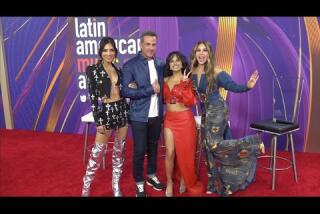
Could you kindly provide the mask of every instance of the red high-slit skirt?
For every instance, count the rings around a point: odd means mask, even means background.
[[[193,114],[190,110],[187,110],[179,112],[166,112],[164,119],[164,128],[168,128],[172,131],[174,140],[175,147],[176,161],[177,168],[179,169],[180,173],[184,180],[188,193],[193,196],[201,195],[203,191],[203,186],[201,182],[199,182],[195,172],[195,150],[196,144],[195,140],[196,136],[196,126]]]

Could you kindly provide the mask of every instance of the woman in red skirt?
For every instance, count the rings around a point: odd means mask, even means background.
[[[190,108],[197,103],[191,79],[189,79],[191,72],[187,72],[188,63],[187,62],[186,57],[179,52],[175,51],[169,54],[166,60],[166,72],[164,80],[163,93],[164,101],[166,104],[166,112],[164,120],[164,133],[166,149],[166,155],[165,164],[167,180],[167,185],[165,195],[169,197],[173,196],[173,169],[176,168],[180,175],[180,185],[179,192],[181,193],[187,191],[192,196],[201,196],[203,189],[203,185],[198,180],[195,170],[195,146],[196,126],[193,114]]]

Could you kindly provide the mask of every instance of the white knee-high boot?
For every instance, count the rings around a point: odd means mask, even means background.
[[[112,164],[113,169],[112,174],[112,189],[115,197],[121,197],[122,195],[122,193],[120,189],[120,180],[123,169],[123,165],[125,158],[125,154],[124,156],[125,150],[125,145],[126,141],[124,140],[120,141],[117,139],[115,139],[114,146],[113,145]]]
[[[89,196],[90,186],[95,176],[96,171],[98,170],[102,161],[103,156],[106,154],[107,148],[107,144],[103,144],[96,142],[93,147],[92,150],[89,161],[88,162],[85,175],[83,178],[83,185],[82,192],[82,196]]]

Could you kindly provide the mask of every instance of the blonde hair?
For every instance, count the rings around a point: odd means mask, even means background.
[[[194,47],[193,46],[191,57],[191,68],[192,72],[197,68],[199,64],[196,58],[196,52],[198,48],[199,45],[203,44],[206,48],[208,51],[208,59],[206,63],[205,62],[204,70],[206,75],[207,83],[207,88],[206,92],[207,94],[212,91],[215,90],[217,85],[214,77],[214,73],[215,63],[214,54],[210,42],[202,40],[198,41]]]

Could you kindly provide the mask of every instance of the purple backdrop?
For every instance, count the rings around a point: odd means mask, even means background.
[[[138,43],[141,32],[148,29],[156,31],[159,37],[157,56],[164,59],[170,51],[179,50],[189,57],[193,46],[198,40],[208,40],[216,47],[219,17],[101,17],[97,18],[85,17],[2,17],[1,21],[3,26],[5,48],[14,121],[14,127],[19,129],[42,130],[72,133],[82,133],[85,125],[80,123],[80,117],[90,111],[90,103],[86,97],[87,91],[83,82],[83,66],[96,59],[95,48],[96,43],[102,36],[107,35],[114,37],[121,48],[119,67],[139,50]],[[302,152],[308,116],[309,102],[309,60],[308,45],[303,18],[301,22],[301,38],[299,38],[298,17],[238,17],[232,76],[237,83],[245,83],[252,72],[257,68],[260,73],[260,78],[255,89],[247,93],[237,94],[229,92],[227,100],[230,108],[230,117],[232,132],[235,138],[254,133],[249,128],[249,124],[253,121],[272,118],[272,76],[298,76],[298,63],[299,39],[301,39],[302,59],[302,76],[305,81],[299,114],[300,131],[296,134],[297,150]],[[0,127],[5,128],[3,114],[2,99],[0,99]],[[291,97],[286,103],[289,107],[293,106]],[[90,132],[93,133],[93,127]]]

